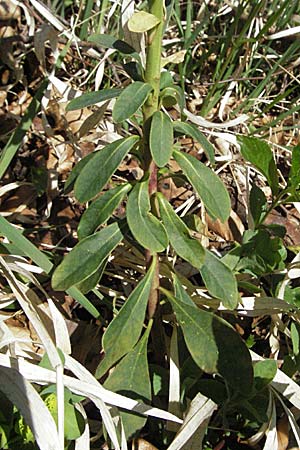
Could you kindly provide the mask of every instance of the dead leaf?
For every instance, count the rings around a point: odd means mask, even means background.
[[[228,222],[222,223],[218,218],[214,221],[211,219],[209,215],[206,215],[206,220],[208,225],[208,229],[213,232],[226,241],[234,241],[233,235],[230,229]]]
[[[147,441],[141,438],[137,438],[139,439],[135,439],[132,443],[132,450],[159,450],[159,449]]]
[[[278,450],[285,450],[288,448],[289,440],[289,421],[287,416],[286,415],[280,419],[277,423],[277,428],[278,446]]]
[[[12,19],[19,20],[21,19],[21,11],[19,7],[9,0],[2,0],[0,3],[0,14],[1,22],[4,22],[12,20]]]

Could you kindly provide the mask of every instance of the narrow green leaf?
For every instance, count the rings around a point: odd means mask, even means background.
[[[295,189],[300,191],[300,145],[298,144],[293,148],[292,155],[292,162],[290,171],[289,176],[289,185]]]
[[[140,336],[145,318],[145,314],[151,287],[156,267],[156,258],[153,258],[152,264],[144,277],[138,284],[125,303],[120,310],[118,314],[109,325],[103,337],[102,343],[105,353],[105,357],[98,367],[95,375],[97,379],[105,374],[109,368],[134,347]]]
[[[132,32],[139,33],[143,33],[149,31],[160,23],[160,20],[154,15],[150,13],[143,11],[138,11],[131,16],[128,22],[128,29]]]
[[[188,305],[196,308],[196,306],[189,295],[188,295],[186,291],[183,287],[179,279],[175,273],[172,273],[173,282],[175,294],[175,297],[183,303],[189,304]]]
[[[267,201],[266,197],[264,193],[259,187],[254,184],[253,183],[250,193],[250,197],[249,201],[250,205],[250,209],[254,224],[256,226],[260,223],[264,216],[267,210]]]
[[[111,216],[113,212],[118,206],[121,202],[124,197],[131,189],[131,185],[127,183],[107,191],[91,203],[82,216],[78,228],[78,237],[80,240],[88,236],[94,232],[98,227],[106,222]]]
[[[106,34],[94,34],[88,37],[88,42],[92,42],[100,46],[118,50],[120,53],[127,54],[132,54],[136,52],[136,50],[124,41],[118,39],[113,36]]]
[[[4,148],[2,149],[0,159],[0,179],[2,178],[6,171],[9,165],[22,143],[24,137],[26,133],[29,129],[31,125],[34,118],[38,112],[40,108],[41,101],[48,84],[48,79],[45,79],[41,84],[37,90],[29,106],[16,129],[12,134]]]
[[[142,401],[147,404],[151,398],[151,385],[148,366],[147,349],[147,344],[152,323],[150,322],[146,331],[138,343],[116,366],[106,382],[104,384],[105,388],[133,399]],[[125,434],[128,440],[145,425],[148,418],[127,412],[123,411],[120,413],[123,423]]]
[[[291,334],[291,338],[293,347],[293,354],[296,356],[300,355],[299,354],[300,333],[298,332],[300,331],[298,326],[293,322],[292,321],[290,330]]]
[[[185,153],[176,150],[173,154],[175,159],[180,166],[189,181],[203,202],[210,216],[214,219],[218,218],[223,222],[227,220],[230,214],[231,206],[229,195],[224,185],[218,176],[210,169],[194,157]]]
[[[172,123],[169,117],[164,113],[160,111],[156,111],[153,115],[152,118],[150,130],[150,138],[149,142],[150,146],[150,150],[153,158],[158,167],[162,167],[166,165],[169,161],[171,157],[173,149],[173,128]]]
[[[143,82],[144,78],[143,68],[141,64],[136,61],[131,61],[127,63],[123,63],[123,67],[127,74],[131,77],[133,81],[139,81]]]
[[[114,106],[112,115],[114,121],[118,123],[123,121],[131,117],[145,102],[152,89],[151,85],[147,83],[136,81],[131,84],[125,88],[117,100]]]
[[[82,95],[70,101],[67,106],[66,110],[69,111],[80,109],[108,100],[118,97],[121,94],[122,90],[121,88],[108,88],[110,89],[105,89],[93,92],[89,92]]]
[[[224,306],[229,309],[233,309],[237,306],[239,298],[236,279],[229,267],[222,262],[222,261],[206,249],[204,263],[200,269],[200,272],[204,282],[210,294],[215,297],[221,300]]]
[[[157,195],[161,216],[171,244],[177,254],[195,267],[199,269],[203,263],[205,254],[204,250],[201,244],[198,240],[193,239],[190,235],[189,229],[174,211],[172,207],[162,194],[158,193]]]
[[[201,369],[208,373],[218,373],[223,376],[229,386],[234,388],[235,393],[248,394],[252,387],[253,379],[253,372],[251,358],[250,354],[245,344],[237,332],[225,321],[211,312],[204,311],[179,300],[164,289],[161,289],[166,295],[171,303],[184,336],[186,344],[194,360]]]
[[[238,136],[238,141],[241,147],[241,153],[243,157],[257,168],[266,178],[272,190],[273,194],[277,194],[279,189],[277,168],[274,160],[272,151],[268,144],[264,141],[258,138],[251,137],[245,136]]]
[[[199,130],[194,124],[190,124],[185,122],[175,121],[173,124],[174,130],[182,134],[187,135],[191,137],[200,144],[205,152],[207,157],[211,164],[215,164],[214,151],[214,147]]]
[[[76,286],[72,286],[71,288],[67,289],[67,293],[73,298],[88,311],[91,315],[97,319],[101,318],[101,316],[99,312],[93,304]]]
[[[160,221],[150,211],[150,203],[148,189],[148,180],[144,181],[138,182],[130,194],[129,193],[126,209],[126,214],[127,220],[130,230],[135,238],[144,248],[148,248],[153,252],[161,252],[168,246],[168,238],[164,227]]]
[[[3,217],[0,214],[0,236],[5,237],[10,241],[16,245],[22,252],[36,263],[45,273],[49,273],[53,267],[52,263],[44,253],[42,252],[22,234],[22,232],[11,224]]]
[[[212,313],[198,309],[184,301],[183,302],[169,294],[168,299],[171,303],[177,318],[179,324],[182,329],[185,341],[190,353],[194,360],[201,369],[207,373],[217,373],[217,366],[219,354],[217,343],[215,341],[213,333],[212,324],[214,317]],[[167,292],[162,289],[163,294]]]
[[[70,253],[66,255],[61,264],[55,269],[52,279],[52,285],[54,290],[65,290],[79,283],[87,278],[95,272],[118,244],[122,240],[123,236],[118,223],[114,223],[81,241],[72,249]]]
[[[98,152],[93,152],[91,153],[90,153],[79,161],[74,167],[68,177],[64,186],[64,192],[67,193],[71,191],[77,178],[82,170],[86,165]]]
[[[102,262],[98,269],[91,275],[76,285],[77,289],[84,294],[88,293],[96,287],[99,281],[102,276],[108,261],[106,258],[106,260]]]
[[[88,201],[94,197],[101,191],[120,164],[126,155],[136,144],[139,140],[139,136],[130,136],[130,137],[118,140],[106,146],[95,155],[83,168],[76,180],[74,188],[76,198],[81,202],[85,202]]]
[[[17,229],[4,218],[0,215],[0,235],[4,236],[8,239],[24,254],[40,267],[44,272],[48,274],[53,269],[53,265],[46,255],[42,252],[23,235],[20,230]],[[66,291],[72,297],[88,311],[93,317],[97,318],[99,317],[99,313],[92,303],[75,287],[72,287]]]

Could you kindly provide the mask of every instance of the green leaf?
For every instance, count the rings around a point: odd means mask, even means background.
[[[101,195],[95,200],[91,203],[82,216],[78,228],[78,237],[80,240],[88,236],[94,232],[98,227],[106,222],[111,216],[114,211],[118,206],[126,194],[131,190],[131,186],[128,182],[124,184],[116,187],[107,191]]]
[[[200,272],[204,282],[210,294],[215,297],[221,300],[224,306],[229,309],[233,309],[237,306],[239,298],[236,279],[229,267],[222,262],[222,261],[206,249],[204,263],[200,269]]]
[[[250,193],[250,197],[249,201],[250,205],[250,209],[254,224],[255,224],[256,227],[261,221],[264,217],[265,214],[267,210],[267,200],[262,190],[254,184],[253,183]]]
[[[96,370],[96,378],[99,378],[105,374],[109,368],[134,347],[140,336],[145,318],[145,314],[151,287],[156,267],[156,258],[153,258],[152,264],[146,274],[136,287],[120,310],[118,314],[109,325],[104,334],[102,343],[105,353],[105,357]]]
[[[174,80],[171,73],[168,71],[164,71],[162,73],[161,71],[160,84],[161,95],[165,88],[172,87],[174,87]]]
[[[210,312],[204,311],[188,304],[171,295],[167,290],[161,289],[166,295],[171,303],[184,336],[186,344],[194,360],[201,369],[208,373],[219,373],[234,390],[235,395],[248,393],[252,386],[253,378],[253,372],[250,354],[245,344],[239,335],[227,322]]]
[[[81,414],[72,404],[65,402],[64,409],[64,416],[65,414],[64,423],[64,435],[67,440],[74,440],[81,436],[84,430],[85,424],[84,418]],[[44,401],[56,423],[58,423],[57,404],[57,397],[55,393],[52,393],[47,395]]]
[[[200,268],[203,263],[205,254],[204,250],[200,242],[194,239],[190,236],[190,232],[188,228],[175,212],[172,207],[162,194],[158,193],[157,195],[161,216],[171,244],[177,254],[195,267]]]
[[[292,162],[290,171],[289,176],[289,186],[293,187],[296,191],[300,189],[300,145],[298,144],[293,148],[292,155]]]
[[[160,98],[164,107],[168,108],[177,104],[179,105],[181,112],[182,112],[185,106],[185,98],[183,90],[178,86],[174,85],[170,86],[163,89],[160,94]]]
[[[135,61],[131,61],[123,64],[123,67],[127,74],[131,77],[133,81],[139,81],[143,82],[144,78],[144,75],[142,65]]]
[[[160,221],[150,211],[150,203],[148,189],[148,180],[144,181],[138,182],[128,197],[126,212],[127,222],[132,233],[135,238],[144,248],[148,248],[153,252],[161,252],[168,246],[168,238],[164,227]]]
[[[46,273],[48,273],[52,270],[53,266],[52,262],[48,258],[45,253],[41,252],[37,247],[22,234],[22,231],[7,221],[7,219],[0,215],[0,236],[5,237],[11,242],[29,258],[39,267]]]
[[[215,173],[194,157],[185,153],[176,150],[173,154],[174,158],[180,166],[183,172],[203,202],[210,216],[214,219],[218,218],[223,222],[229,218],[231,208],[230,197],[223,183]]]
[[[93,289],[95,288],[103,274],[104,271],[107,264],[107,258],[106,260],[102,262],[98,269],[91,275],[76,285],[77,289],[84,294],[88,293],[89,292]]]
[[[125,88],[117,100],[114,106],[112,116],[113,116],[113,120],[117,123],[121,122],[131,117],[145,102],[149,94],[152,90],[151,85],[140,81],[136,81],[131,84]]]
[[[105,388],[133,399],[137,400],[141,400],[145,403],[149,402],[151,398],[151,386],[149,374],[147,352],[147,344],[152,323],[150,322],[146,331],[138,343],[117,365],[108,379],[104,384]],[[120,413],[123,423],[125,434],[128,440],[145,425],[147,418],[133,413],[123,411]]]
[[[263,390],[267,385],[271,383],[276,374],[277,370],[277,365],[276,361],[272,360],[264,360],[262,361],[258,361],[254,366],[254,390],[257,392]]]
[[[207,157],[211,164],[215,164],[214,151],[214,147],[199,130],[194,124],[190,124],[185,122],[178,121],[174,121],[173,124],[174,130],[182,134],[187,135],[191,137],[200,144],[205,152]]]
[[[136,144],[139,140],[139,137],[135,136],[130,136],[130,137],[118,140],[106,146],[95,155],[84,167],[78,176],[75,183],[74,189],[76,198],[82,203],[88,201],[97,195],[101,191],[120,164],[126,155]]]
[[[30,428],[26,423],[23,416],[20,415],[18,419],[13,428],[16,433],[21,436],[22,439],[24,444],[34,443],[35,442],[35,438],[33,433]],[[8,448],[10,447],[5,447]]]
[[[128,22],[128,28],[131,32],[140,33],[144,33],[158,25],[161,21],[154,15],[144,11],[138,11],[131,16]]]
[[[88,37],[88,42],[92,42],[100,46],[118,50],[120,53],[127,54],[131,54],[136,53],[136,50],[124,41],[118,39],[113,36],[106,34],[94,34]]]
[[[297,326],[293,321],[291,324],[291,337],[293,348],[293,354],[296,356],[300,355],[299,354],[299,343],[300,339],[299,326]]]
[[[153,114],[151,122],[149,142],[150,146],[150,150],[153,158],[158,167],[162,167],[166,165],[169,161],[171,157],[173,149],[173,130],[172,123],[169,117],[164,113],[160,111],[157,111]]]
[[[274,195],[278,193],[279,188],[278,179],[278,175],[276,165],[273,156],[272,150],[267,143],[258,138],[242,136],[238,136],[237,139],[240,144],[241,148],[241,153],[243,157],[257,168],[266,178],[271,188]]]
[[[86,165],[98,152],[99,151],[90,153],[79,161],[74,167],[68,177],[64,186],[64,192],[67,193],[71,191],[77,178],[82,170]]]
[[[52,286],[54,290],[65,290],[79,283],[87,278],[95,272],[118,244],[122,240],[123,236],[118,224],[114,223],[81,241],[72,249],[70,253],[66,255],[61,264],[55,269],[52,279]]]
[[[108,100],[118,97],[121,94],[122,90],[121,88],[108,88],[110,89],[105,89],[93,92],[89,92],[82,95],[70,101],[67,106],[66,110],[69,111],[80,109],[89,106]]]
[[[186,291],[183,287],[179,279],[176,275],[175,273],[172,273],[173,282],[175,293],[175,297],[181,301],[183,303],[185,303],[191,306],[196,308],[196,306],[189,295],[188,295]]]

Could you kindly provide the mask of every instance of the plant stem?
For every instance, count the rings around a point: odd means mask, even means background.
[[[156,27],[148,32],[147,39],[147,54],[145,74],[145,81],[151,85],[153,90],[143,107],[143,122],[144,140],[143,145],[144,167],[145,172],[149,172],[149,197],[157,191],[157,167],[152,159],[149,144],[149,134],[151,118],[154,113],[158,110],[159,104],[160,79],[161,67],[161,58],[162,40],[164,20],[164,2],[161,0],[148,0],[149,12],[157,17],[161,21]],[[156,274],[153,281],[148,303],[148,315],[150,319],[155,315],[159,297],[158,289],[159,285],[159,264],[157,261]],[[146,249],[146,263],[148,267],[151,263],[152,259],[152,255],[149,249]]]

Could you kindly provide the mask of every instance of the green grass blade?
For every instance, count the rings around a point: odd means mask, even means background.
[[[4,217],[0,216],[0,235],[4,236],[16,246],[21,249],[23,253],[27,255],[31,260],[47,273],[49,273],[53,267],[53,265],[45,255],[33,244],[25,237],[23,235],[21,231],[17,229],[7,221]]]
[[[0,158],[0,179],[2,178],[12,160],[22,143],[22,140],[32,124],[34,118],[38,112],[40,108],[41,101],[48,84],[48,79],[45,79],[41,84],[31,102],[27,110],[22,118],[20,123],[16,129],[11,136],[9,140],[6,145],[2,151]]]
[[[88,34],[88,30],[89,20],[92,14],[93,4],[94,6],[94,1],[92,0],[86,0],[86,2],[84,12],[83,19],[80,31],[79,38],[82,40],[87,40]]]
[[[6,219],[0,216],[0,235],[4,236],[10,241],[25,254],[37,265],[42,269],[48,274],[50,273],[53,267],[52,262],[48,259],[46,255],[37,248],[27,238],[23,236],[22,232],[9,223]],[[98,318],[100,314],[90,301],[75,287],[72,287],[66,291],[66,292],[85,308],[93,317]]]

